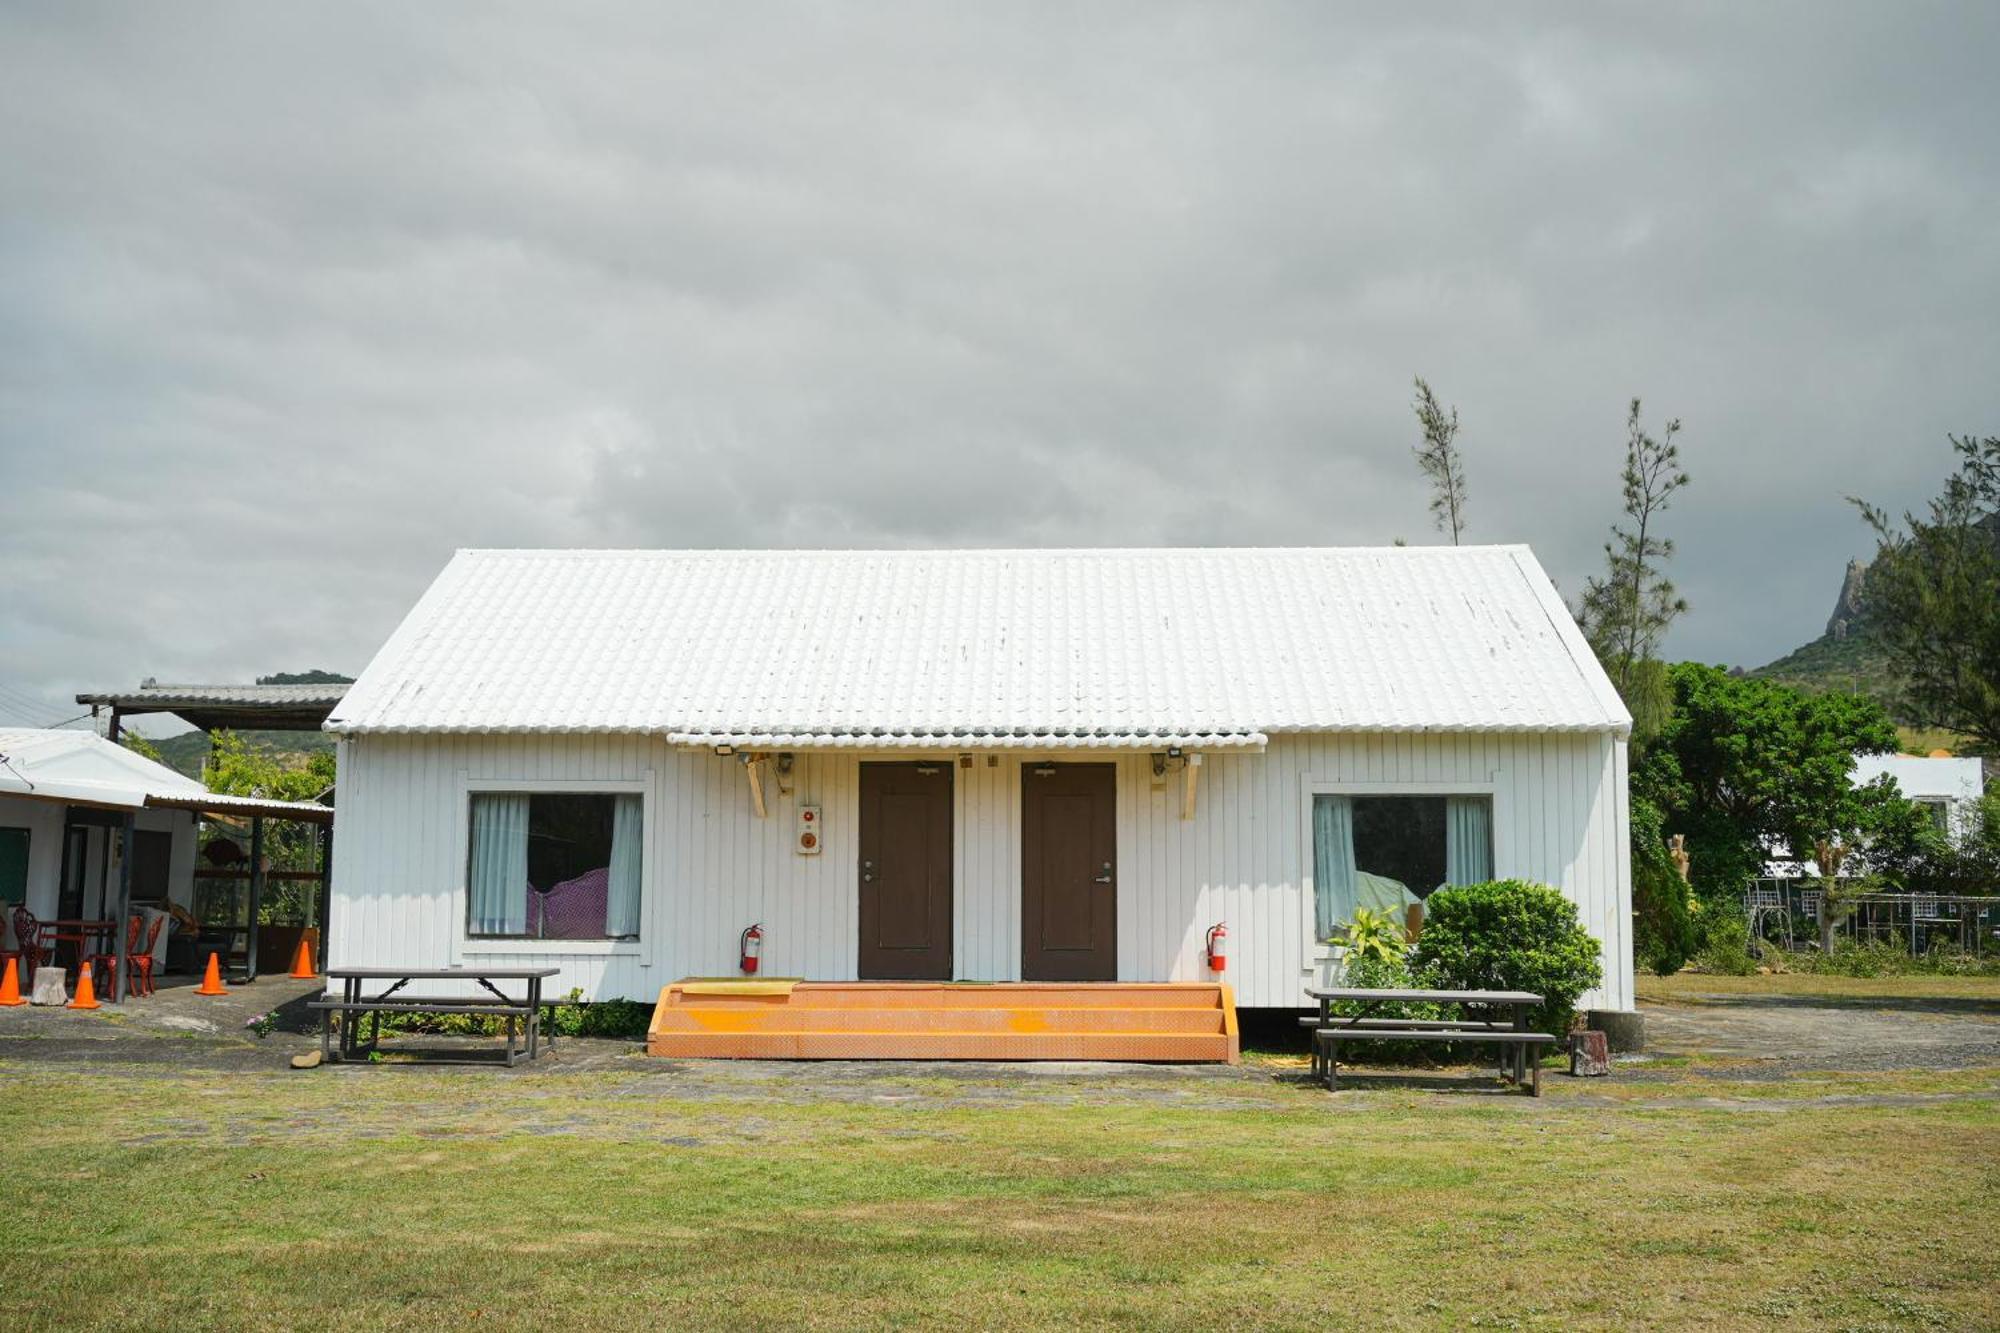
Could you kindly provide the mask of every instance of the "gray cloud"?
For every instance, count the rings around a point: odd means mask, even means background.
[[[455,545],[1348,543],[1432,539],[1410,447],[1409,377],[1421,371],[1464,415],[1476,540],[1528,540],[1569,590],[1581,586],[1613,514],[1625,400],[1643,394],[1653,422],[1679,415],[1695,484],[1671,515],[1693,611],[1670,645],[1679,654],[1754,664],[1817,633],[1843,561],[1867,548],[1843,493],[1911,503],[1944,472],[1947,430],[1996,429],[1992,366],[2000,363],[1994,10],[1967,6],[1577,7],[1566,14],[1477,5],[1385,17],[1314,6],[1142,5],[581,9],[277,11],[265,6],[11,9],[0,15],[0,367],[0,687],[53,709],[81,686],[362,664]]]

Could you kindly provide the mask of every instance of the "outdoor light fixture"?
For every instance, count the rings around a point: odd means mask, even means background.
[[[735,753],[734,747],[726,744],[723,744],[714,746],[714,752],[717,757],[729,757]]]

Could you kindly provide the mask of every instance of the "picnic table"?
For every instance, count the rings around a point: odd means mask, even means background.
[[[70,957],[64,966],[70,971],[79,969],[84,959],[98,953],[109,952],[108,946],[104,948],[93,948],[93,941],[110,939],[117,923],[109,919],[58,918],[40,922],[42,930],[52,952],[67,952]],[[67,951],[61,950],[64,945],[70,946]]]
[[[327,968],[328,982],[341,982],[341,998],[315,1000],[308,1006],[323,1012],[321,1058],[351,1059],[360,1056],[363,1015],[375,1014],[372,1039],[366,1043],[371,1052],[379,1046],[381,1013],[461,1014],[503,1017],[506,1021],[505,1064],[511,1067],[522,1052],[531,1060],[538,1057],[541,1041],[542,981],[559,974],[559,968],[492,967],[488,968],[363,968]],[[487,993],[483,996],[428,996],[406,993],[404,988],[417,981],[471,982]],[[332,1048],[331,1031],[335,1015],[341,1016],[341,1038],[337,1057]],[[524,983],[525,994],[518,999],[502,989],[500,983]],[[389,983],[372,994],[364,993],[369,982]],[[517,1024],[524,1039],[524,1047],[516,1049]]]
[[[1528,1031],[1530,1012],[1543,1004],[1543,996],[1523,991],[1398,988],[1308,987],[1305,994],[1317,1002],[1319,1014],[1299,1021],[1313,1028],[1312,1071],[1331,1090],[1336,1089],[1338,1048],[1343,1042],[1397,1040],[1482,1044],[1500,1047],[1502,1074],[1530,1087],[1530,1095],[1540,1096],[1539,1047],[1556,1043],[1554,1035]],[[1381,1007],[1393,1004],[1426,1004],[1457,1007],[1468,1016],[1454,1019],[1409,1019],[1377,1016]],[[1333,1014],[1336,1002],[1359,1006],[1353,1014]]]

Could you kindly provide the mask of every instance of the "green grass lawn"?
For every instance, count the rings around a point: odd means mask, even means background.
[[[1637,995],[1641,1002],[1668,1003],[1699,995],[1785,995],[1833,998],[1988,999],[2000,1007],[2000,977],[1967,977],[1903,975],[1863,978],[1792,973],[1741,977],[1683,972],[1665,978],[1642,972],[1636,978]]]
[[[1755,1102],[1705,1078],[1556,1085],[1542,1101],[1379,1089],[1336,1096],[1262,1079],[992,1083],[1003,1104],[979,1105],[959,1079],[882,1079],[860,1099],[790,1097],[675,1100],[675,1080],[646,1071],[518,1077],[392,1070],[183,1076],[111,1066],[47,1068],[0,1065],[0,1125],[10,1193],[0,1281],[15,1326],[194,1328],[1299,1326],[1303,1327],[1684,1326],[1990,1327],[2000,1320],[2000,1264],[1994,1242],[1999,1070],[1865,1077],[1861,1100],[1829,1098],[1827,1081],[1761,1087]]]

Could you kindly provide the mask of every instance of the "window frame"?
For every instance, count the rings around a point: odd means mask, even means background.
[[[1301,777],[1298,813],[1299,863],[1299,920],[1306,951],[1301,961],[1301,972],[1309,977],[1317,974],[1321,965],[1335,956],[1333,946],[1316,939],[1316,891],[1313,805],[1316,797],[1333,794],[1354,797],[1425,797],[1480,796],[1490,802],[1491,854],[1494,876],[1503,878],[1510,848],[1503,836],[1503,770],[1494,770],[1485,780],[1432,782],[1426,781],[1349,781],[1308,774]]]
[[[1954,837],[1954,802],[1949,796],[1924,795],[1912,798],[1914,803],[1925,808],[1925,812],[1937,833],[1949,841]]]
[[[640,777],[588,779],[476,778],[460,774],[455,815],[456,885],[453,897],[452,966],[466,957],[524,956],[634,957],[645,967],[651,964],[650,944],[655,931],[651,886],[656,880],[659,805],[656,773],[649,769]],[[472,934],[470,927],[470,813],[472,797],[488,793],[571,795],[640,795],[641,803],[640,925],[638,937],[570,940]]]

